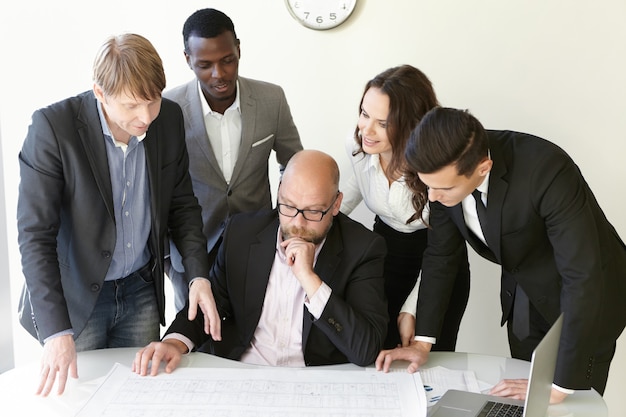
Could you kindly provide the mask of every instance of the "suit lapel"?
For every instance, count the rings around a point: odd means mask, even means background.
[[[77,116],[78,124],[78,134],[83,145],[84,151],[88,161],[97,186],[102,197],[108,213],[111,219],[115,219],[112,192],[112,188],[104,137],[101,127],[101,123],[97,106],[97,98],[91,93],[84,96],[81,104],[81,108]]]
[[[462,207],[460,203],[455,206],[447,209],[451,218],[458,228],[464,238],[479,255],[493,262],[498,263],[498,262],[493,251],[478,238],[466,225]]]
[[[190,153],[198,151],[202,153],[217,175],[225,182],[224,177],[210,142],[204,122],[204,116],[202,112],[202,105],[200,101],[202,99],[199,94],[197,81],[195,79],[188,83],[185,89],[185,94],[184,101],[179,102],[185,117],[186,138],[188,138],[188,146]]]
[[[144,149],[148,179],[150,199],[150,206],[152,225],[152,230],[160,230],[160,217],[158,214],[160,210],[160,193],[157,184],[162,184],[160,176],[161,176],[161,155],[158,144],[159,137],[158,136],[159,129],[155,128],[159,119],[156,119],[148,130],[146,136],[143,140]],[[154,253],[160,253],[160,247],[153,248]]]
[[[278,217],[276,216],[274,221],[270,222],[256,237],[256,242],[251,243],[249,247],[249,254],[246,268],[249,271],[257,271],[251,274],[241,274],[246,277],[246,281],[243,285],[245,291],[243,300],[246,314],[244,324],[247,333],[253,334],[259,321],[261,314],[271,270],[274,261],[276,248],[276,242],[278,227]],[[258,295],[263,293],[263,297]]]
[[[490,153],[493,164],[489,177],[489,184],[487,202],[487,215],[489,227],[485,238],[499,263],[501,263],[501,250],[502,210],[504,199],[508,189],[508,184],[503,178],[507,171],[502,152],[498,142],[490,138],[489,145]]]
[[[254,134],[256,128],[257,110],[257,101],[250,93],[247,79],[239,77],[240,101],[240,106],[242,122],[242,135],[237,158],[232,174],[230,183],[235,184],[240,174],[244,168],[244,165],[250,152],[253,143],[255,139]]]

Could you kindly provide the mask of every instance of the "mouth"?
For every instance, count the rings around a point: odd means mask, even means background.
[[[373,147],[374,146],[378,143],[378,141],[372,140],[364,136],[362,138],[362,144],[365,146]]]
[[[222,93],[227,92],[230,85],[229,83],[225,82],[220,82],[222,83],[217,83],[212,86],[212,88],[218,92]]]

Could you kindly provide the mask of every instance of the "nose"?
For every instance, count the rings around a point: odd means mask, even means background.
[[[370,120],[366,120],[364,121],[362,126],[361,131],[367,135],[369,135],[374,131],[373,126],[373,122],[370,118]]]
[[[307,220],[305,218],[303,213],[302,212],[298,212],[296,216],[291,220],[292,223],[299,227],[307,224]]]
[[[137,112],[137,117],[142,123],[146,124],[150,124],[153,118],[149,107],[147,106],[140,106]]]
[[[428,188],[428,199],[431,201],[438,201],[439,199],[441,194],[436,190]]]
[[[222,69],[220,64],[214,64],[212,68],[212,77],[215,78],[221,78],[223,73]]]

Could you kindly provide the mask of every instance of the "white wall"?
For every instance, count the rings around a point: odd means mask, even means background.
[[[363,84],[375,74],[391,66],[408,63],[420,68],[431,78],[443,105],[470,109],[488,128],[521,130],[547,138],[565,148],[579,164],[606,213],[622,236],[626,237],[626,218],[623,214],[626,142],[625,138],[626,54],[626,2],[622,0],[605,0],[600,4],[582,0],[441,0],[428,2],[411,0],[360,0],[354,15],[340,28],[322,33],[303,28],[291,18],[282,0],[148,1],[113,0],[98,5],[78,0],[33,0],[29,2],[4,2],[0,8],[0,43],[3,59],[0,68],[0,107],[12,299],[14,312],[22,279],[16,242],[15,211],[18,176],[17,155],[33,110],[91,87],[91,65],[95,52],[107,35],[129,30],[145,35],[154,43],[163,58],[170,88],[193,77],[183,60],[181,29],[185,18],[199,7],[217,7],[233,17],[242,45],[241,75],[279,83],[285,89],[305,147],[323,149],[337,158],[343,168],[348,168],[342,145],[346,133],[353,129]],[[462,325],[459,350],[508,355],[504,331],[498,327],[498,268],[472,256],[473,279],[470,306]],[[626,384],[626,336],[621,337],[605,397],[612,417],[625,415],[626,399],[621,395]],[[13,333],[16,343],[16,364],[39,359],[40,348],[13,320]],[[372,218],[362,207],[356,216],[370,226]]]
[[[3,170],[2,149],[0,146],[0,277],[5,278],[0,280],[0,328],[3,334],[10,336],[12,333],[13,322],[11,296],[9,274],[9,252],[6,229],[6,223],[4,220],[6,216]],[[0,337],[0,373],[1,373],[14,367],[14,348],[11,337]],[[0,142],[1,144],[2,131],[0,128]]]

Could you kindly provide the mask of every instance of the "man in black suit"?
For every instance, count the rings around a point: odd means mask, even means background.
[[[63,393],[68,374],[77,378],[76,351],[125,346],[141,346],[158,337],[165,312],[163,260],[166,237],[169,232],[181,250],[189,279],[208,276],[209,268],[205,238],[202,232],[201,210],[193,193],[185,144],[182,112],[177,104],[161,98],[165,77],[160,57],[150,42],[139,34],[112,36],[103,44],[94,62],[94,89],[35,111],[19,157],[21,181],[19,189],[18,212],[19,241],[25,284],[19,306],[21,324],[44,345],[39,393],[46,396],[58,380],[58,393]],[[199,302],[215,338],[219,338],[220,321],[207,279],[201,279],[191,286],[190,298],[193,302],[190,316],[194,317]]]
[[[406,153],[409,165],[427,187],[430,204],[430,233],[424,259],[416,322],[416,340],[410,348],[381,352],[376,365],[385,370],[394,359],[409,359],[411,372],[426,361],[430,347],[436,340],[454,281],[454,252],[467,242],[483,257],[502,266],[501,285],[502,325],[506,322],[512,357],[529,360],[533,350],[559,315],[564,312],[564,322],[551,401],[559,402],[574,390],[593,388],[603,394],[618,338],[626,323],[626,248],[613,226],[609,223],[577,166],[563,150],[546,140],[527,134],[509,131],[485,131],[480,122],[467,112],[455,109],[437,108],[427,114],[412,134]],[[497,395],[525,398],[527,380],[502,381],[491,391]]]
[[[350,362],[363,366],[373,363],[382,345],[386,331],[387,315],[383,278],[383,264],[386,250],[383,238],[339,212],[342,196],[338,189],[339,171],[336,163],[328,154],[306,149],[295,154],[288,163],[278,190],[277,209],[234,215],[226,227],[223,241],[209,277],[222,319],[223,340],[219,343],[209,337],[201,317],[189,322],[184,308],[177,316],[161,342],[154,342],[139,351],[132,368],[136,372],[145,376],[149,372],[155,376],[162,359],[166,362],[166,372],[171,372],[179,363],[181,355],[196,348],[229,358],[253,364],[291,366],[320,365]]]

